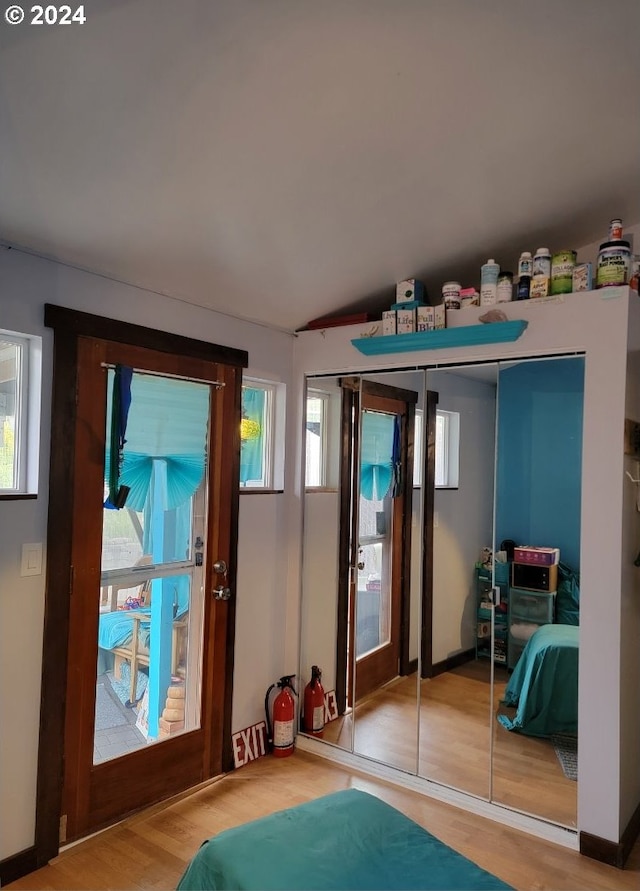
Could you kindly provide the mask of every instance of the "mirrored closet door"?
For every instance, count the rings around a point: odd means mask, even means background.
[[[578,356],[341,377],[307,379],[306,480],[303,555],[301,683],[306,683],[313,664],[322,667],[324,690],[335,691],[339,716],[324,727],[323,741],[436,782],[566,826],[576,826],[577,782],[564,772],[577,750],[577,609],[550,590],[568,576],[576,605],[579,567],[583,357]],[[511,686],[529,639],[543,625],[553,626],[535,637],[553,637],[552,645],[540,647],[552,703],[538,728],[528,712],[539,691],[520,709]],[[541,576],[518,567],[514,578],[514,546],[530,544],[560,550],[561,568]],[[385,669],[377,658],[392,645],[397,644]],[[570,753],[562,762],[562,744]]]
[[[490,560],[493,538],[497,364],[428,370],[425,382],[433,404],[428,435],[434,454],[432,475],[426,500],[432,504],[431,529],[427,523],[426,534],[432,539],[431,551],[425,565],[425,578],[430,579],[431,601],[425,614],[421,689],[419,775],[489,800],[491,775],[490,751],[493,680],[501,644],[494,621],[503,605],[494,606],[494,588]],[[485,548],[488,568],[480,574],[476,567],[481,560]]]

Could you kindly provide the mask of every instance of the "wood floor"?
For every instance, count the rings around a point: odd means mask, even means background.
[[[50,889],[72,891],[100,889],[142,889],[152,891],[175,888],[185,866],[205,838],[230,827],[337,790],[353,787],[375,794],[423,826],[435,836],[517,889],[568,891],[636,891],[640,886],[640,842],[635,847],[624,871],[584,858],[578,853],[535,838],[410,791],[371,779],[304,752],[297,752],[286,760],[267,756],[170,803],[151,808],[98,835],[69,848],[47,866],[5,887],[13,889]]]
[[[514,716],[515,710],[499,706],[509,675],[505,669],[497,668],[493,709],[490,701],[489,662],[475,661],[421,682],[420,711],[416,706],[416,675],[399,679],[360,702],[355,711],[354,751],[406,771],[570,828],[576,828],[578,783],[565,777],[551,742],[508,731],[494,718],[499,711]],[[325,727],[324,738],[346,748],[350,749],[352,716],[348,715]],[[491,742],[494,754],[490,760]]]

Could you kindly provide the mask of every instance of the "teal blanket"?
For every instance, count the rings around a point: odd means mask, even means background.
[[[364,889],[368,891],[400,889],[433,889],[439,891],[494,889],[509,889],[508,885],[453,850],[394,808],[368,793],[350,788],[222,832],[203,844],[179,882],[177,891],[216,891],[220,889],[244,889],[312,891],[316,889]]]
[[[505,705],[517,707],[517,712],[513,720],[501,714],[496,719],[508,730],[515,730],[530,736],[545,737],[560,733],[577,734],[578,718],[578,657],[579,627],[560,624],[548,624],[540,627],[531,637],[527,643],[508,683],[503,701]]]

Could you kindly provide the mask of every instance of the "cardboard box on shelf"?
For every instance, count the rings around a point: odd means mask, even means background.
[[[397,283],[396,288],[396,302],[407,302],[416,300],[420,301],[424,300],[424,284],[416,279],[408,279]]]
[[[408,333],[413,333],[416,329],[416,309],[412,309],[408,310],[396,310],[397,318],[397,334]]]
[[[560,550],[557,548],[523,545],[514,548],[514,562],[531,564],[536,565],[545,565],[549,566],[559,563],[560,555]]]

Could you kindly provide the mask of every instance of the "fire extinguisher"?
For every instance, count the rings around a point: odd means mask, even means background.
[[[312,673],[310,682],[306,685],[304,693],[304,705],[303,724],[305,732],[317,737],[322,737],[324,728],[325,696],[323,687],[321,683],[321,669],[315,665],[312,668]]]
[[[295,702],[292,694],[297,695],[293,685],[293,679],[295,675],[282,676],[279,681],[269,687],[265,696],[265,710],[268,735],[268,744],[275,757],[287,757],[293,753],[294,747]],[[271,718],[269,701],[271,692],[276,686],[279,691],[273,702],[273,718]]]

